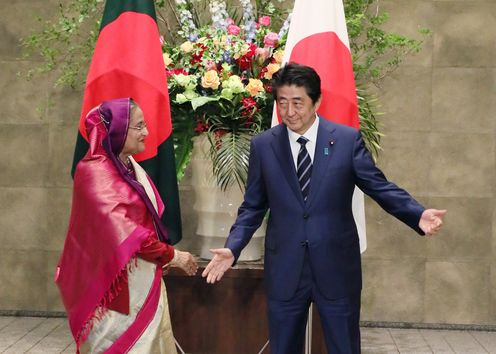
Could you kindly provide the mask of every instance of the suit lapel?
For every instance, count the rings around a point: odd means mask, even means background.
[[[307,207],[310,206],[314,198],[318,195],[320,186],[326,181],[322,181],[330,164],[333,152],[333,146],[337,140],[334,133],[335,128],[328,124],[328,122],[319,117],[319,124],[315,152],[313,161],[312,174],[309,194],[307,200]]]
[[[281,123],[278,128],[274,130],[273,135],[274,133],[275,139],[271,143],[271,145],[277,160],[283,172],[283,174],[287,180],[293,192],[294,192],[301,204],[303,204],[303,199],[297,177],[290,146],[289,139],[286,126]]]

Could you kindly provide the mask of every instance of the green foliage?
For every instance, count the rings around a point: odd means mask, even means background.
[[[207,135],[211,145],[210,153],[214,169],[213,173],[217,180],[219,187],[224,190],[231,185],[237,184],[241,190],[244,190],[246,183],[248,164],[248,159],[250,147],[251,133],[243,133],[239,132],[228,132],[223,135],[218,135],[210,133]]]
[[[184,175],[186,168],[190,161],[193,147],[192,137],[196,136],[195,128],[197,123],[194,119],[190,119],[191,114],[190,109],[183,107],[177,107],[176,110],[173,121],[173,137],[175,153],[176,173],[178,182],[180,181]]]
[[[389,20],[389,14],[385,12],[379,12],[380,0],[346,0],[344,4],[347,25],[350,42],[350,47],[352,54],[354,74],[358,85],[366,85],[370,84],[379,85],[381,80],[395,70],[408,55],[416,53],[421,50],[424,39],[430,34],[430,30],[424,28],[418,29],[420,39],[414,39],[395,33],[388,32],[381,27]]]
[[[380,140],[385,135],[380,132],[379,122],[377,118],[382,113],[377,113],[377,103],[378,99],[367,92],[367,90],[357,86],[357,95],[359,112],[360,128],[363,137],[367,147],[376,161],[379,153],[382,149],[380,145]]]
[[[389,20],[389,13],[379,11],[380,0],[345,0],[344,5],[353,63],[353,67],[357,89],[357,94],[359,109],[360,128],[367,146],[376,161],[381,149],[380,143],[382,135],[377,110],[377,98],[369,94],[369,85],[379,86],[381,81],[395,70],[407,56],[419,52],[426,37],[430,35],[430,30],[423,28],[418,30],[420,39],[414,39],[395,33],[388,32],[381,27]]]
[[[41,55],[43,63],[25,73],[27,78],[31,79],[35,74],[45,73],[57,70],[59,74],[55,84],[74,88],[79,86],[85,81],[81,79],[89,62],[98,35],[101,15],[103,8],[104,0],[72,0],[65,3],[60,3],[58,7],[58,15],[56,19],[48,22],[38,17],[38,21],[41,25],[42,29],[23,39],[21,44],[26,50],[26,56],[36,54]]]

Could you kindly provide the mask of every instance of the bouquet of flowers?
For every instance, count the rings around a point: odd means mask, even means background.
[[[177,159],[182,171],[188,162],[192,147],[191,138],[199,134],[206,134],[210,142],[210,152],[213,164],[213,172],[220,187],[224,188],[235,183],[244,188],[248,165],[249,141],[252,136],[269,127],[272,115],[273,101],[270,82],[273,74],[279,70],[284,55],[283,50],[289,22],[289,16],[278,32],[271,30],[271,17],[266,15],[255,19],[252,6],[249,0],[240,0],[243,12],[239,25],[227,14],[225,1],[210,1],[209,6],[212,19],[210,24],[198,28],[193,21],[190,2],[183,0],[175,0],[181,25],[179,34],[184,40],[178,47],[163,42],[164,61],[167,72],[172,114],[176,139]]]

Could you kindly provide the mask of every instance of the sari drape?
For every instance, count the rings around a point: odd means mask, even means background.
[[[115,311],[108,310],[102,318],[94,324],[86,342],[81,346],[81,353],[99,353],[104,352],[109,354],[128,353],[161,353],[172,354],[176,353],[168,309],[168,303],[166,291],[162,278],[162,269],[150,262],[137,258],[128,265],[128,277],[130,312],[127,316]],[[137,179],[149,194],[152,204],[157,207],[157,199],[158,194],[151,184],[145,172],[136,162],[132,160]]]

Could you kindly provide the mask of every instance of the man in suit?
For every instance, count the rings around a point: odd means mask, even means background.
[[[246,193],[224,248],[212,250],[214,257],[203,273],[209,283],[215,283],[221,279],[225,271],[235,263],[241,252],[261,223],[269,208],[270,212],[266,235],[264,267],[268,306],[270,345],[272,354],[302,354],[309,304],[314,302],[319,312],[328,352],[334,354],[360,354],[359,318],[361,286],[361,265],[358,234],[352,212],[352,197],[355,185],[371,197],[385,210],[421,234],[433,235],[440,229],[445,210],[425,209],[404,190],[387,180],[381,171],[376,167],[359,131],[318,117],[316,113],[321,101],[320,78],[311,67],[289,63],[273,76],[273,92],[283,124],[274,127],[252,139]]]

